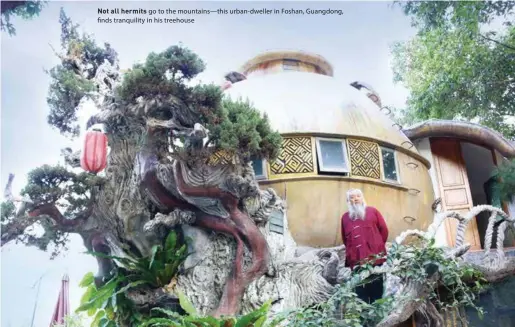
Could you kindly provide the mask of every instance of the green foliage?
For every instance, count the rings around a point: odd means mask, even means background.
[[[0,212],[0,222],[2,225],[9,222],[14,216],[16,212],[16,208],[15,204],[11,201],[6,201],[1,203]]]
[[[205,69],[205,64],[197,55],[187,48],[180,46],[171,46],[163,52],[158,54],[153,52],[149,54],[144,64],[136,64],[130,71],[125,74],[123,82],[118,91],[121,98],[126,101],[131,102],[141,96],[149,97],[161,95],[173,95],[183,99],[190,93],[195,93],[183,83],[190,80],[200,73]]]
[[[105,255],[101,253],[89,252],[96,256],[113,259],[119,262],[124,268],[120,268],[109,282],[98,288],[95,286],[93,273],[86,274],[79,286],[87,288],[81,300],[81,305],[76,312],[84,311],[95,318],[91,327],[110,326],[116,326],[115,321],[129,322],[138,326],[143,322],[144,316],[135,309],[132,304],[125,296],[125,291],[142,286],[154,288],[166,286],[177,274],[179,267],[187,257],[187,244],[179,244],[176,233],[172,231],[168,235],[163,245],[153,246],[151,256],[136,259]]]
[[[156,308],[152,310],[153,317],[147,320],[141,327],[173,326],[174,327],[195,327],[199,326],[212,327],[272,327],[277,326],[277,323],[265,323],[270,305],[269,301],[260,308],[245,315],[238,317],[228,317],[216,318],[208,316],[209,317],[201,317],[193,315],[184,316],[172,311],[160,308]]]
[[[38,16],[43,7],[48,1],[1,1],[1,10],[0,29],[7,32],[11,36],[15,35],[16,31],[13,25],[10,21],[12,16],[18,16],[26,20],[31,19],[36,16]]]
[[[395,44],[393,48],[393,62],[394,80],[403,84],[410,92],[407,107],[402,112],[402,123],[407,124],[428,119],[451,119],[472,120],[501,132],[507,138],[515,139],[515,127],[506,121],[510,117],[515,117],[515,90],[513,82],[515,67],[515,27],[508,23],[502,32],[480,33],[481,24],[489,22],[498,15],[509,15],[514,4],[478,2],[410,2],[400,3],[406,14],[411,16],[415,25],[419,27],[419,32],[416,37],[407,42]]]
[[[154,108],[148,113],[151,117],[164,120],[177,119],[184,126],[193,127],[195,123],[200,123],[210,131],[208,145],[214,146],[216,150],[220,149],[227,150],[239,156],[245,162],[252,157],[267,158],[275,158],[278,154],[281,141],[280,135],[272,130],[268,118],[255,109],[249,102],[239,101],[235,102],[228,99],[224,99],[222,90],[216,85],[201,85],[189,86],[185,83],[204,70],[205,64],[197,55],[190,50],[180,45],[170,47],[162,53],[151,53],[143,64],[134,65],[132,69],[124,75],[123,81],[116,91],[122,101],[133,103],[140,97],[168,99],[173,98],[171,108]],[[117,121],[116,124],[127,124],[128,122]],[[115,130],[111,122],[111,131]]]
[[[186,244],[179,245],[177,241],[177,236],[173,230],[167,237],[163,245],[156,245],[152,247],[152,251],[150,256],[136,259],[105,255],[101,253],[89,252],[96,256],[113,259],[119,262],[129,273],[125,276],[132,282],[136,282],[139,284],[145,284],[152,287],[162,287],[168,284],[170,281],[178,272],[179,267],[184,261],[188,255]]]
[[[443,309],[453,308],[465,306],[469,306],[476,309],[482,315],[482,309],[476,306],[474,302],[479,294],[485,287],[486,281],[480,272],[470,267],[466,266],[460,265],[457,260],[446,258],[443,248],[434,246],[434,239],[432,239],[429,245],[424,247],[404,246],[393,244],[386,261],[391,262],[395,261],[400,268],[394,275],[404,280],[408,280],[425,284],[432,290],[429,297],[434,302],[438,308]],[[439,273],[439,278],[435,284],[431,283],[429,278],[435,273]],[[446,292],[446,296],[441,297],[436,290],[439,288]]]
[[[264,116],[247,101],[233,101],[229,99],[225,99],[222,104],[223,112],[220,123],[216,125],[207,126],[212,132],[210,136],[214,141],[218,148],[234,152],[235,150],[241,158],[246,161],[253,157],[258,158],[275,159],[279,154],[282,139],[279,133],[272,130],[269,120],[266,114]]]
[[[44,165],[34,169],[28,173],[28,182],[21,193],[30,197],[36,204],[54,203],[61,208],[65,208],[64,215],[69,219],[74,219],[88,208],[92,198],[91,193],[91,189],[104,183],[102,178],[85,172],[77,174],[66,169],[65,167],[58,165],[53,166],[49,165]]]
[[[81,35],[78,31],[78,25],[73,23],[61,7],[60,17],[59,21],[61,25],[61,44],[63,55],[59,55],[63,63],[47,71],[51,78],[47,102],[50,108],[50,112],[47,119],[49,124],[55,127],[64,135],[74,137],[79,134],[79,127],[77,123],[77,111],[80,107],[81,101],[87,99],[90,93],[95,90],[94,83],[90,80],[95,76],[97,68],[107,59],[113,63],[116,59],[116,53],[106,43],[106,48],[98,47],[91,36],[86,34]]]
[[[30,171],[28,175],[28,183],[21,192],[24,195],[28,195],[34,203],[38,205],[47,204],[54,204],[61,209],[65,209],[63,214],[66,219],[75,219],[88,210],[91,205],[92,197],[92,191],[103,182],[102,178],[84,172],[79,174],[68,171],[65,167],[57,165],[56,166],[44,165]],[[68,234],[55,228],[55,222],[49,219],[41,219],[38,224],[42,228],[43,234],[37,233],[27,232],[18,239],[26,245],[35,246],[43,251],[47,251],[51,244],[53,249],[51,254],[51,258],[57,256],[62,249],[66,249],[66,245],[68,241]]]
[[[421,247],[393,244],[388,253],[387,262],[391,264],[395,262],[396,270],[392,273],[404,282],[408,280],[426,285],[432,290],[429,297],[438,308],[442,309],[453,307],[469,306],[477,309],[481,315],[483,311],[475,305],[474,300],[484,287],[484,280],[480,273],[472,268],[459,266],[457,261],[445,258],[444,249],[434,246],[434,240],[427,246]],[[387,316],[395,306],[404,300],[402,296],[395,298],[390,295],[369,304],[358,298],[354,291],[354,287],[371,282],[375,275],[365,280],[361,278],[360,274],[365,271],[371,272],[373,267],[371,262],[357,267],[353,272],[350,280],[340,286],[328,301],[310,307],[293,310],[276,315],[275,321],[288,321],[288,326],[296,327],[335,326],[349,326],[353,327],[374,326]],[[441,275],[436,283],[431,283],[430,278],[436,271]],[[445,298],[439,296],[436,286],[447,290]]]
[[[81,100],[90,92],[94,90],[94,84],[90,81],[67,68],[61,65],[53,68],[48,72],[52,80],[49,89],[49,93],[47,98],[47,102],[50,108],[50,112],[47,119],[49,124],[57,128],[63,135],[75,136],[79,135],[80,127],[77,123],[77,118],[76,114]]]
[[[97,324],[91,326],[112,326],[107,323],[123,316],[124,321],[131,321],[139,326],[230,326],[237,327],[254,326],[273,327],[287,321],[289,327],[350,326],[355,327],[374,326],[387,316],[396,305],[405,300],[402,295],[394,298],[391,294],[370,304],[366,303],[357,297],[354,288],[372,281],[375,275],[363,280],[360,274],[366,271],[371,272],[373,268],[371,261],[356,268],[347,282],[340,285],[328,301],[305,308],[295,309],[277,314],[271,319],[266,318],[271,302],[264,304],[261,308],[241,317],[223,317],[219,319],[211,317],[200,317],[181,291],[176,291],[181,305],[187,316],[162,308],[153,308],[148,316],[137,313],[124,295],[128,289],[145,285],[162,286],[168,282],[163,282],[152,268],[156,261],[167,260],[166,253],[176,253],[181,252],[176,243],[175,233],[170,233],[162,250],[156,250],[152,256],[143,259],[136,265],[133,260],[113,257],[125,266],[131,266],[131,269],[121,269],[108,283],[97,289],[94,283],[94,277],[92,273],[87,274],[81,283],[81,287],[88,287],[78,311],[87,311],[91,316],[95,315]],[[435,246],[432,239],[429,244],[424,246],[404,245],[393,244],[388,253],[387,262],[391,265],[395,262],[396,269],[391,273],[405,282],[409,281],[426,285],[431,291],[428,298],[440,309],[468,306],[475,308],[481,316],[483,311],[474,304],[478,293],[483,290],[485,280],[479,272],[469,267],[459,265],[456,260],[446,258],[443,249]],[[183,254],[173,256],[173,260],[182,262]],[[430,281],[436,272],[438,276],[437,281]],[[167,264],[157,264],[161,268]],[[147,277],[154,274],[153,278]]]
[[[515,194],[515,158],[510,161],[504,163],[498,167],[494,173],[499,181],[499,184],[498,184],[501,201],[510,202],[514,200]]]
[[[453,27],[462,28],[477,32],[480,24],[490,23],[496,17],[507,16],[513,13],[513,9],[515,5],[514,1],[476,1],[472,2],[460,1],[394,1],[403,8],[404,13],[412,18],[412,24],[424,31],[434,28],[441,27],[449,28]]]
[[[125,297],[124,292],[143,283],[144,282],[129,282],[127,278],[122,274],[118,274],[101,287],[97,288],[94,281],[94,277],[92,273],[87,273],[79,285],[87,288],[81,299],[81,304],[75,312],[87,312],[88,316],[94,317],[91,327],[117,327],[117,321],[123,321],[138,325],[141,323],[142,315],[137,312],[130,301]]]
[[[182,308],[188,315],[180,315],[179,313],[162,308],[153,308],[148,315],[138,312],[125,295],[128,290],[140,287],[149,287],[153,288],[166,286],[176,275],[179,267],[186,258],[186,244],[178,245],[176,232],[171,231],[163,245],[154,247],[151,256],[139,259],[122,258],[114,256],[107,256],[100,253],[91,253],[97,256],[111,258],[118,261],[124,268],[120,268],[110,280],[102,286],[97,288],[94,275],[90,272],[83,277],[80,286],[86,288],[77,312],[85,312],[94,319],[91,327],[116,327],[118,323],[122,322],[131,326],[177,326],[250,327],[264,327],[270,303],[266,303],[260,308],[246,315],[239,317],[223,317],[219,319],[211,317],[200,317],[194,308],[180,291],[176,290]],[[275,327],[276,323],[269,323],[266,327]]]

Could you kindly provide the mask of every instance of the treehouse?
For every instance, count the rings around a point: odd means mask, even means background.
[[[272,187],[288,204],[288,227],[295,241],[300,245],[318,247],[328,247],[341,244],[340,217],[347,210],[346,191],[351,188],[361,188],[369,204],[378,208],[383,214],[390,230],[390,240],[406,229],[426,229],[432,221],[431,205],[434,200],[433,188],[429,172],[430,164],[418,151],[411,141],[377,104],[380,99],[368,96],[359,90],[359,84],[340,84],[333,77],[333,69],[330,63],[321,56],[297,51],[278,51],[261,54],[244,64],[239,75],[233,72],[225,77],[233,84],[224,91],[233,99],[249,99],[256,108],[267,114],[272,124],[283,136],[282,152],[275,161],[253,160],[254,171],[262,187]]]

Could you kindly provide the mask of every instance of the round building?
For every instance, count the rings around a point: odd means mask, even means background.
[[[425,229],[432,221],[431,203],[435,200],[429,171],[430,164],[417,150],[396,124],[388,117],[386,108],[381,109],[378,98],[372,100],[354,84],[340,84],[333,77],[333,67],[321,56],[299,51],[275,51],[262,54],[245,63],[237,76],[226,92],[233,99],[249,100],[259,110],[268,115],[273,128],[279,131],[283,137],[281,154],[276,161],[255,160],[253,164],[256,175],[263,187],[272,187],[287,202],[288,226],[294,239],[301,246],[328,247],[341,244],[340,217],[347,210],[346,193],[349,188],[358,188],[363,191],[368,205],[378,208],[386,219],[390,232],[390,240],[406,229]]]

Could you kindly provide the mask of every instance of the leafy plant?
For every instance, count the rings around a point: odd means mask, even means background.
[[[396,261],[396,266],[401,267],[393,274],[404,280],[410,279],[411,281],[420,283],[427,286],[431,291],[429,297],[436,305],[440,309],[446,309],[464,306],[468,306],[477,310],[480,316],[482,315],[482,309],[478,307],[475,303],[477,296],[485,287],[486,281],[481,273],[475,269],[467,266],[460,265],[457,260],[446,257],[443,248],[434,246],[436,240],[432,239],[428,245],[423,247],[405,246],[399,245],[394,243],[388,256],[390,262]],[[440,278],[433,284],[429,279],[434,273],[438,273]]]
[[[125,296],[125,292],[133,288],[144,286],[154,288],[166,286],[178,272],[179,267],[187,257],[187,244],[180,245],[177,240],[177,235],[173,230],[168,235],[163,245],[155,245],[150,256],[136,259],[125,257],[111,256],[95,252],[88,252],[93,255],[118,261],[125,268],[119,268],[111,279],[100,287],[96,286],[93,273],[86,274],[79,286],[87,288],[81,300],[81,305],[76,312],[86,311],[89,316],[95,316],[92,327],[116,327],[116,321],[127,321],[138,326],[143,322],[144,315],[134,310],[132,302]]]
[[[119,262],[126,272],[127,279],[131,281],[137,281],[152,287],[162,287],[168,284],[177,273],[180,266],[188,256],[186,244],[179,246],[176,233],[171,231],[164,242],[164,246],[160,245],[152,246],[151,256],[134,259],[130,257],[122,257],[107,255],[96,252],[87,252],[96,256],[115,260]]]
[[[277,322],[266,323],[267,315],[271,303],[270,301],[266,303],[258,309],[240,317],[228,317],[216,318],[208,316],[204,317],[197,316],[195,312],[190,310],[189,313],[186,309],[191,306],[183,296],[181,300],[181,305],[190,315],[184,316],[172,311],[159,308],[152,309],[154,317],[151,318],[141,325],[141,327],[155,327],[160,326],[179,327],[196,327],[198,326],[209,327],[272,327],[277,326]]]
[[[469,267],[460,266],[456,260],[446,258],[443,248],[435,247],[433,239],[425,246],[400,245],[393,243],[386,258],[391,267],[395,261],[395,270],[391,273],[405,281],[418,282],[432,290],[428,298],[440,309],[468,306],[475,308],[481,317],[482,311],[474,302],[476,295],[484,289],[484,279],[478,271]],[[361,273],[365,271],[372,272],[373,266],[371,261],[357,267],[353,271],[349,281],[340,285],[332,296],[325,302],[306,308],[292,310],[278,314],[275,318],[278,321],[288,321],[288,326],[296,327],[335,326],[347,326],[351,327],[374,326],[388,315],[402,297],[386,296],[369,304],[358,298],[353,288],[371,282],[371,278],[362,281]],[[439,280],[435,283],[430,282],[430,278],[434,273],[439,273]],[[439,289],[447,290],[444,296],[440,295]]]
[[[80,284],[81,287],[87,287],[86,291],[81,299],[81,305],[75,312],[87,312],[88,316],[94,317],[91,327],[117,327],[116,321],[127,321],[131,323],[141,323],[142,315],[132,308],[132,304],[125,296],[124,292],[145,282],[140,281],[132,282],[127,283],[127,278],[121,274],[114,277],[105,284],[99,288],[95,285],[93,273],[86,274]],[[127,285],[122,287],[123,283]]]
[[[512,24],[514,1],[479,1],[475,2],[459,1],[403,1],[398,3],[412,20],[418,31],[417,35],[409,41],[396,43],[393,48],[393,63],[394,81],[402,83],[410,92],[406,108],[400,112],[400,122],[405,125],[429,119],[456,119],[476,122],[494,129],[510,139],[515,139],[515,129],[513,125],[515,93],[513,87],[513,80],[515,44],[515,26]],[[499,31],[482,32],[490,29],[486,25],[495,19],[506,23]]]

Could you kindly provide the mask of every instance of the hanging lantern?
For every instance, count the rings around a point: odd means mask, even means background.
[[[107,136],[99,129],[93,129],[86,132],[84,143],[81,156],[81,167],[85,170],[95,174],[101,171],[106,168],[107,162]]]

